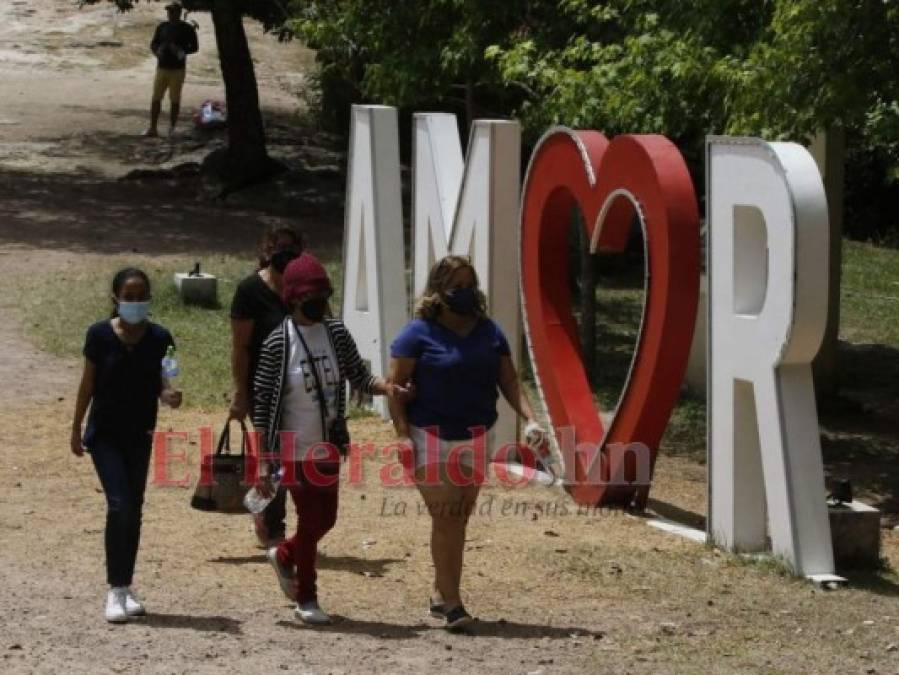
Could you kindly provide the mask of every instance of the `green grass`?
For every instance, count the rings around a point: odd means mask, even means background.
[[[844,240],[841,293],[841,315],[840,330],[841,338],[850,342],[881,344],[895,347],[899,346],[899,250],[891,248],[881,248],[870,244]]]
[[[705,450],[707,422],[705,397],[698,397],[684,390],[677,405],[674,410],[660,445],[666,454],[690,456],[696,461],[702,464],[706,463],[706,450]]]
[[[139,266],[150,276],[152,285],[151,319],[169,329],[174,335],[181,372],[176,385],[184,392],[184,407],[211,411],[224,409],[229,405],[232,388],[230,361],[231,338],[229,314],[230,304],[237,283],[254,269],[251,259],[220,255],[203,257],[203,269],[218,276],[218,307],[203,307],[183,304],[171,280],[174,272],[191,270],[195,258],[166,258],[164,263],[144,258],[111,258],[83,272],[44,276],[37,275],[16,282],[3,292],[24,316],[26,336],[43,350],[60,357],[80,357],[86,329],[90,324],[108,317],[111,310],[111,280],[116,271],[125,266]],[[335,285],[339,284],[340,272],[336,264],[328,264]]]
[[[182,367],[181,386],[185,394],[185,406],[213,410],[226,405],[231,393],[229,304],[237,283],[254,268],[250,257],[205,256],[203,268],[218,275],[220,307],[204,308],[182,304],[171,281],[173,272],[191,269],[194,258],[167,258],[162,262],[146,258],[110,258],[84,272],[21,279],[3,292],[25,316],[27,336],[42,349],[59,356],[79,357],[86,327],[110,314],[109,283],[115,271],[126,264],[139,264],[150,274],[154,287],[153,320],[169,328],[175,335]],[[848,341],[899,346],[899,251],[846,240],[844,246],[841,334]],[[642,306],[642,277],[634,271],[597,279],[597,368],[593,380],[597,401],[606,412],[614,407],[628,370]],[[663,445],[676,454],[704,447],[705,424],[704,401],[685,395],[676,409]],[[340,260],[325,263],[337,291],[333,305],[337,308],[341,277]],[[530,369],[526,363],[522,373],[530,381]]]

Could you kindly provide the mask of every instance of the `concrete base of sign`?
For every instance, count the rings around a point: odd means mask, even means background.
[[[880,510],[857,501],[848,504],[828,507],[835,563],[839,569],[853,569],[876,568],[880,563]],[[706,542],[706,532],[660,517],[656,517],[647,521],[650,526],[700,543]],[[809,580],[823,588],[836,588],[846,584],[846,578],[831,574],[808,575]],[[768,553],[743,554],[744,557],[762,559],[768,557]]]
[[[660,517],[656,517],[647,521],[650,526],[660,530],[686,538],[698,543],[705,543],[707,540],[707,532]]]
[[[817,575],[810,575],[806,578],[816,585],[826,590],[833,590],[847,586],[848,582],[846,578],[831,574],[821,574]]]
[[[825,590],[833,590],[844,587],[848,585],[848,580],[843,577],[827,573],[822,574],[814,574],[806,575],[805,579]],[[739,553],[738,556],[742,559],[749,562],[760,563],[773,559],[770,553],[763,552],[761,553]]]
[[[880,513],[878,509],[854,500],[849,504],[828,507],[835,563],[838,568],[876,568],[880,563]]]
[[[529,467],[516,462],[507,462],[502,464],[502,468],[506,474],[514,479],[524,478],[527,479],[530,485],[540,485],[545,487],[562,486],[562,479],[553,475],[549,472]],[[495,471],[499,462],[493,462]]]
[[[647,520],[648,525],[659,530],[702,544],[707,543],[707,533],[702,530],[658,516]],[[847,579],[833,574],[816,574],[805,577],[811,582],[818,586],[827,590],[831,590],[847,586]],[[770,553],[748,553],[738,554],[743,558],[749,560],[760,561],[771,558]],[[854,517],[844,515],[852,510],[845,506],[839,517],[843,518],[847,523],[852,522]],[[834,529],[834,545],[836,549],[837,531]],[[871,508],[861,504],[865,513]],[[836,550],[834,556],[838,557]]]
[[[213,274],[201,273],[197,276],[192,276],[188,273],[175,273],[173,279],[176,288],[182,300],[186,303],[209,305],[214,305],[217,301],[217,279]]]

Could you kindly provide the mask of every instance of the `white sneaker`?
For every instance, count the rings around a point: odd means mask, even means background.
[[[113,587],[108,591],[105,613],[106,621],[112,623],[126,623],[129,617],[125,606],[127,590],[123,587]]]
[[[268,549],[266,556],[275,571],[281,590],[288,599],[296,601],[295,581],[295,577],[293,569],[282,566],[277,557],[278,547],[275,546]]]
[[[331,617],[321,609],[317,602],[312,601],[297,606],[295,613],[298,618],[306,624],[319,625],[326,625],[331,623]]]
[[[146,615],[146,610],[144,606],[133,594],[130,588],[126,588],[125,601],[125,608],[126,612],[129,617],[144,616]]]

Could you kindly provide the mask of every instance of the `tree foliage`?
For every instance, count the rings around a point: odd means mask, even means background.
[[[476,113],[520,117],[531,141],[552,123],[601,129],[608,133],[663,132],[679,144],[696,170],[701,164],[703,142],[707,133],[749,134],[806,141],[815,131],[835,126],[846,129],[855,159],[864,158],[882,167],[882,180],[899,182],[899,3],[892,0],[511,0],[495,3],[469,0],[294,0],[289,7],[295,18],[287,25],[318,51],[324,81],[340,84],[344,97],[421,109],[439,107],[458,111],[474,100]]]
[[[480,0],[429,0],[425,2],[386,0],[293,0],[289,6],[295,18],[287,25],[311,47],[317,50],[322,70],[320,75],[326,88],[340,83],[353,100],[368,100],[405,107],[440,107],[475,114],[504,113],[514,108],[515,101],[504,96],[505,87],[498,67],[484,58],[487,48],[513,31],[527,2],[523,0],[506,0],[500,3],[486,3]]]

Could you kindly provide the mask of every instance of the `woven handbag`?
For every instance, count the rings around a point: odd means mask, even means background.
[[[248,439],[248,431],[244,422],[240,420],[241,432],[240,454],[232,454],[230,444],[230,419],[223,429],[215,454],[202,456],[200,477],[191,501],[191,507],[197,510],[227,514],[247,514],[246,509],[243,504],[244,497],[252,486],[252,478],[255,474],[256,457],[247,453]],[[251,482],[247,482],[247,472]]]

